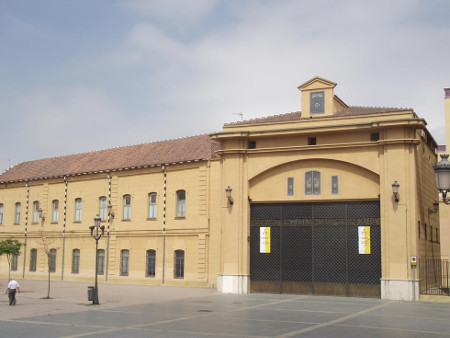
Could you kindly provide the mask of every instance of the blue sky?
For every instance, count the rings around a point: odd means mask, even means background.
[[[241,112],[246,119],[298,111],[301,107],[299,85],[317,75],[338,83],[334,93],[349,105],[413,108],[418,115],[426,119],[430,131],[439,143],[445,143],[443,88],[450,87],[450,0],[391,0],[387,1],[337,0],[298,1],[288,0],[156,0],[0,0],[0,173],[17,162],[219,131],[224,123],[238,120]]]

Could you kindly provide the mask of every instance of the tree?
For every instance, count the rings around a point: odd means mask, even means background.
[[[12,256],[16,256],[20,255],[20,250],[22,243],[21,243],[17,240],[10,238],[0,242],[0,256],[5,255],[6,255],[8,263],[9,270],[8,271],[8,281],[10,278],[11,264],[11,260]]]
[[[48,271],[48,281],[47,296],[43,298],[46,299],[51,299],[50,294],[51,278],[50,278],[52,270],[52,263],[54,264],[56,263],[52,260],[57,258],[56,257],[52,257],[53,254],[55,249],[50,249],[51,241],[48,240],[46,236],[41,236],[42,244],[42,251],[47,255]]]

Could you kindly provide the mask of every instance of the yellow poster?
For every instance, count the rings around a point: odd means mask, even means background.
[[[370,226],[359,226],[358,229],[358,238],[359,250],[359,254],[370,254]]]
[[[270,227],[260,227],[260,253],[270,253],[270,244],[271,240],[270,235]]]

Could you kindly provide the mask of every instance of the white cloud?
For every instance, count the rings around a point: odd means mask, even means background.
[[[122,5],[135,11],[139,14],[147,17],[158,18],[169,21],[172,23],[180,23],[178,24],[186,23],[191,24],[205,16],[214,8],[218,1],[214,0],[150,0],[152,1],[144,0],[121,0]]]

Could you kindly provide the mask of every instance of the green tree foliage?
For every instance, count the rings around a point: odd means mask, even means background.
[[[0,242],[0,256],[5,255],[6,255],[8,263],[9,270],[8,273],[8,280],[10,279],[11,261],[12,256],[16,256],[20,255],[20,250],[22,243],[21,243],[17,240],[10,238]]]

